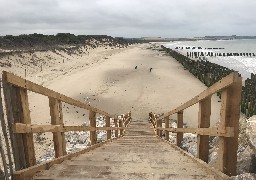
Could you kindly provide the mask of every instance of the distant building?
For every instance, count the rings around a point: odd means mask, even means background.
[[[163,39],[160,37],[143,37],[140,39],[144,40],[149,41],[160,41]]]
[[[209,36],[201,37],[205,40],[226,40],[241,39],[256,39],[256,36],[242,36],[232,35],[230,36]]]

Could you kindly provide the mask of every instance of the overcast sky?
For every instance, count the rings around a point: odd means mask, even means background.
[[[76,34],[105,34],[113,36],[135,37],[150,36],[173,37],[190,37],[210,35],[256,35],[256,0],[162,0],[0,0],[0,35],[14,34],[13,35],[33,33],[54,34],[61,32],[68,32]]]

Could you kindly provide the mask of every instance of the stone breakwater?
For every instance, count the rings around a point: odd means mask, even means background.
[[[166,53],[174,58],[180,63],[183,65],[184,69],[188,70],[191,73],[208,87],[209,87],[221,79],[229,74],[235,70],[233,70],[219,65],[214,63],[212,63],[206,60],[193,60],[181,54],[174,50],[167,48],[162,45],[161,47],[161,51],[165,51]],[[246,79],[245,82],[244,86],[242,87],[241,108],[241,112],[247,116],[248,117],[252,117],[250,116],[256,115],[256,76],[255,74],[251,74],[251,78]],[[220,93],[218,93],[219,98],[220,97]]]

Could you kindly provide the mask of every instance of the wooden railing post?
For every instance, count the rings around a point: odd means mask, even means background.
[[[165,128],[169,128],[169,116],[168,116],[166,117],[165,118]],[[165,140],[168,141],[169,141],[169,131],[167,130],[165,130]]]
[[[27,133],[22,135],[23,137],[23,141],[25,154],[26,162],[26,167],[28,167],[32,166],[36,164],[35,152],[33,138],[33,133]],[[21,123],[27,124],[31,124],[31,120],[29,106],[27,91],[27,90],[22,88],[18,88],[20,93],[18,97],[20,100],[21,111],[20,113]]]
[[[183,128],[183,111],[179,111],[177,114],[177,128]],[[178,132],[177,134],[176,141],[177,146],[179,146],[180,148],[181,144],[181,143],[183,139],[183,133],[182,132]]]
[[[211,96],[209,96],[209,97],[199,102],[199,106],[198,121],[198,128],[209,128],[210,126],[211,105]],[[197,135],[197,158],[198,158],[208,163],[209,149],[209,136],[207,135]]]
[[[117,123],[118,120],[116,114],[114,117],[114,123],[116,128],[118,128],[118,121]],[[118,130],[115,130],[115,136],[117,139],[118,135]]]
[[[63,120],[62,109],[60,101],[57,99],[49,97],[49,103],[51,120],[51,124],[54,125],[63,125]],[[66,155],[66,151],[65,136],[63,132],[53,132],[53,139],[54,143],[55,155],[56,158],[60,157],[64,155]]]
[[[123,127],[123,115],[121,115],[121,118],[119,120],[119,126],[120,128]],[[120,136],[124,135],[123,134],[123,129],[120,129]]]
[[[128,114],[125,114],[124,117],[123,122],[124,120],[124,127],[126,127],[127,121],[126,121],[128,117]]]
[[[158,122],[158,127],[161,128],[162,128],[162,119],[159,119]],[[159,130],[158,133],[158,135],[161,139],[162,137],[162,130]]]
[[[96,128],[96,116],[96,112],[95,112],[91,110],[90,109],[89,114],[90,126]],[[90,131],[90,135],[91,145],[93,145],[97,143],[97,136],[96,129],[94,131]]]
[[[108,116],[106,116],[106,127],[110,127],[110,117]],[[107,140],[111,139],[111,130],[107,130]]]
[[[131,112],[130,110],[129,115],[129,123],[132,121]]]
[[[3,84],[4,96],[6,108],[7,118],[9,129],[9,131],[13,153],[14,162],[16,171],[22,169],[26,168],[26,166],[24,154],[24,149],[22,139],[22,135],[13,133],[13,129],[9,127],[11,127],[13,123],[20,122],[20,121],[17,117],[16,113],[15,112],[17,108],[16,88],[8,83],[7,82],[6,78],[7,80],[6,74],[3,74],[2,80],[3,78]]]
[[[152,112],[150,112],[149,115],[149,122],[153,124],[151,125],[155,125],[153,123],[152,117],[153,119],[152,114]]]
[[[22,88],[12,86],[4,84],[10,88],[6,89],[5,90],[6,102],[8,114],[9,118],[8,116],[9,121],[16,123],[31,124],[31,122],[29,106],[27,94],[27,90]],[[16,170],[18,170],[35,165],[36,163],[35,152],[33,138],[33,134],[31,133],[27,133],[23,134],[14,134],[14,136],[10,135],[11,136],[14,155],[15,164],[16,166]],[[10,124],[9,123],[9,128],[11,128]],[[14,132],[10,132],[11,134]]]
[[[64,125],[63,115],[62,108],[62,103],[59,99],[58,101],[59,109],[60,123],[62,125]],[[67,155],[66,148],[65,133],[63,132],[61,132],[62,142],[63,150],[63,154],[66,155],[66,153]]]
[[[155,114],[153,114],[153,119],[155,123],[156,131],[156,135],[159,136],[159,129],[157,129],[159,126],[159,121],[155,120],[157,119]]]
[[[221,171],[230,176],[232,176],[236,175],[237,158],[238,140],[239,121],[240,115],[240,105],[241,97],[242,81],[241,76],[240,78],[238,74],[236,74],[235,79],[237,81],[230,86],[222,91],[221,96],[221,104],[220,123],[219,128],[223,129],[227,127],[234,127],[234,137],[220,137],[219,142],[218,163],[218,167]]]

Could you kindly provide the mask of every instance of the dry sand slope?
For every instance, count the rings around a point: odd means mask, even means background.
[[[90,104],[110,113],[111,114],[120,114],[131,110],[133,119],[143,119],[147,122],[148,113],[152,111],[158,113],[166,112],[175,108],[207,88],[201,82],[192,76],[189,72],[184,70],[182,66],[172,58],[163,54],[156,50],[146,49],[151,45],[143,44],[144,45],[131,46],[126,49],[107,54],[105,57],[86,68],[81,67],[64,75],[60,75],[52,80],[48,80],[44,85],[54,90],[84,102],[90,102]],[[33,122],[39,122],[43,124],[50,121],[49,111],[47,99],[32,95],[30,98],[31,109]],[[88,121],[88,112],[74,107],[65,105],[64,110],[64,121],[68,124],[76,124],[80,125],[83,121]],[[198,104],[184,112],[184,121],[190,126],[197,127],[197,122]],[[219,105],[217,96],[213,96],[211,124],[214,125],[219,119]],[[153,68],[151,73],[149,68]],[[176,115],[171,118],[176,119]]]

